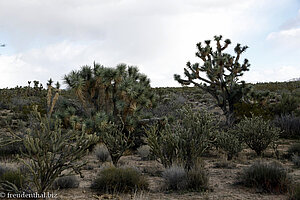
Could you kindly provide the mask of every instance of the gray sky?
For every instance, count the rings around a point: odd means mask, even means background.
[[[195,55],[197,42],[212,39],[214,35],[221,35],[232,40],[231,50],[238,43],[250,46],[243,57],[249,59],[251,64],[250,71],[245,73],[244,79],[249,82],[266,81],[284,81],[300,76],[300,0],[168,0],[24,0],[0,0],[0,43],[6,43],[6,48],[0,48],[0,88],[21,85],[27,85],[27,80],[38,80],[45,84],[50,77],[56,81],[61,81],[63,76],[72,70],[77,69],[84,65],[91,65],[95,61],[109,67],[113,67],[120,63],[125,63],[138,66],[141,72],[146,74],[151,80],[151,86],[180,86],[173,79],[173,73],[182,74],[187,61],[197,62]]]

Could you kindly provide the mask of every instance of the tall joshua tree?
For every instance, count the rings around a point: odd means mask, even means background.
[[[234,113],[234,104],[240,102],[250,89],[245,83],[244,81],[239,81],[239,77],[242,76],[245,71],[249,71],[250,64],[246,58],[241,65],[240,62],[239,64],[241,55],[245,52],[248,47],[237,44],[234,50],[236,55],[234,56],[224,52],[231,43],[230,39],[226,39],[222,45],[222,35],[213,37],[216,44],[216,50],[212,49],[210,40],[206,40],[204,46],[200,41],[197,45],[197,49],[196,56],[201,59],[201,63],[191,64],[189,61],[184,69],[184,74],[187,79],[182,79],[179,75],[175,74],[174,79],[183,85],[188,85],[193,84],[193,85],[201,88],[212,95],[216,100],[218,105],[223,111],[226,117],[227,125],[231,125],[235,120]],[[206,76],[203,76],[203,71]]]
[[[93,116],[102,116],[112,122],[121,124],[124,123],[127,130],[129,127],[133,128],[130,125],[135,118],[134,115],[144,107],[148,107],[152,106],[154,98],[154,94],[151,92],[150,81],[146,76],[140,73],[136,67],[130,66],[123,64],[118,65],[116,68],[110,68],[94,63],[93,68],[89,66],[84,66],[78,71],[73,71],[64,77],[65,83],[73,90],[85,109],[88,115]]]

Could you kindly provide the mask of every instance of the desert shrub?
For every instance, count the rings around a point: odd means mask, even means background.
[[[287,93],[283,93],[279,102],[273,106],[272,105],[272,110],[275,114],[279,115],[283,115],[292,114],[298,107],[299,103],[296,97],[293,96]]]
[[[155,108],[147,109],[151,114],[156,117],[161,118],[166,117],[174,119],[178,119],[178,113],[175,111],[177,110],[184,106],[184,105],[187,100],[184,96],[186,96],[181,92],[169,92],[164,88],[155,88],[154,90],[157,95],[157,99]]]
[[[107,131],[103,134],[102,139],[110,154],[112,162],[116,167],[119,160],[125,151],[129,149],[133,144],[130,132],[127,136],[123,131],[124,127],[125,126],[118,126],[114,124],[110,123],[106,123],[106,129]]]
[[[280,164],[276,162],[269,163],[257,162],[252,165],[244,170],[240,178],[241,178],[241,183],[247,187],[254,187],[260,189],[264,192],[279,193],[286,193],[291,182],[291,180],[286,171],[281,164]]]
[[[234,104],[234,110],[235,116],[237,119],[237,121],[239,121],[243,119],[245,115],[247,117],[257,116],[261,116],[265,119],[272,119],[273,115],[274,115],[271,111],[267,106],[264,106],[259,103],[255,102],[256,103],[241,102]]]
[[[298,183],[296,184],[294,184],[290,187],[288,196],[288,200],[299,200],[300,198],[300,184]]]
[[[173,165],[173,166],[166,168],[164,172],[163,170],[162,177],[165,179],[167,188],[169,190],[177,191],[178,190],[201,191],[207,190],[208,188],[208,176],[206,172],[202,167],[198,166],[193,167],[193,168],[188,171],[183,167],[177,165]]]
[[[0,176],[1,176],[6,172],[8,171],[8,168],[1,165],[0,166]]]
[[[3,191],[11,192],[14,191],[22,191],[25,187],[26,178],[25,178],[24,174],[23,174],[18,170],[7,169],[0,177],[0,189]]]
[[[137,149],[137,150],[138,155],[143,159],[141,160],[145,160],[149,159],[150,151],[150,147],[148,145],[144,145],[140,147]]]
[[[242,142],[236,134],[236,133],[230,130],[226,131],[228,132],[221,132],[217,134],[216,141],[216,146],[220,148],[226,152],[227,154],[227,160],[230,160],[240,152],[243,150],[243,144]]]
[[[112,193],[117,192],[132,192],[138,190],[146,190],[148,187],[148,183],[144,177],[136,170],[131,168],[123,168],[109,167],[101,170],[99,174],[96,179],[92,182],[91,188],[99,192],[105,193],[106,192]]]
[[[58,176],[62,176],[67,169],[68,175],[75,173],[81,175],[81,169],[86,163],[80,161],[88,152],[88,148],[99,141],[99,138],[94,134],[86,134],[83,126],[81,131],[76,131],[75,127],[71,130],[66,131],[62,130],[60,121],[51,117],[57,98],[58,100],[59,93],[57,92],[53,98],[49,86],[48,101],[47,100],[48,107],[48,111],[47,115],[43,116],[37,111],[37,106],[32,113],[33,119],[30,123],[30,127],[26,131],[25,137],[21,137],[16,134],[12,133],[11,142],[19,142],[23,144],[25,148],[25,150],[18,159],[25,165],[28,167],[30,177],[29,181],[34,185],[34,189],[39,193],[47,191]]]
[[[106,162],[109,159],[110,155],[108,150],[106,146],[104,145],[99,145],[98,147],[97,145],[94,151],[95,154],[98,160],[102,162]]]
[[[292,162],[293,162],[295,166],[300,167],[300,156],[298,155],[293,155],[292,158]]]
[[[52,187],[54,188],[52,189],[63,189],[74,188],[78,188],[79,186],[79,181],[77,177],[75,176],[65,176],[63,177],[57,178],[53,183]]]
[[[290,81],[288,82],[271,82],[259,83],[255,84],[255,88],[258,89],[266,89],[272,91],[280,91],[285,90],[292,91],[300,87],[300,81]]]
[[[188,171],[187,174],[188,183],[187,186],[188,190],[197,191],[203,191],[208,189],[208,182],[209,180],[207,172],[201,167],[195,167]]]
[[[287,151],[288,155],[288,157],[290,157],[294,154],[299,155],[300,157],[300,143],[297,143],[290,145]]]
[[[7,145],[5,146],[1,146],[0,149],[0,156],[4,157],[8,156],[13,155],[21,154],[21,151],[24,151],[25,149],[22,143],[18,142],[15,142],[17,143]]]
[[[278,140],[279,135],[281,130],[277,128],[272,126],[271,125],[269,120],[265,120],[260,116],[254,116],[251,118],[246,118],[236,125],[235,129],[237,133],[243,142],[250,148],[255,151],[258,156],[260,156],[265,149],[272,143],[273,143]]]
[[[292,138],[299,138],[300,136],[300,117],[296,117],[293,115],[280,115],[282,116],[277,116],[273,121],[274,125],[280,128],[282,131],[280,135],[280,137],[289,139]]]
[[[204,111],[194,111],[190,106],[186,106],[178,111],[179,113],[180,119],[175,122],[167,125],[159,131],[158,125],[155,125],[145,130],[147,134],[147,142],[150,147],[151,153],[166,167],[170,167],[175,161],[179,162],[184,165],[185,169],[190,170],[195,164],[197,160],[210,145],[211,143],[211,138],[215,131],[216,123],[211,115]]]
[[[188,183],[187,174],[184,168],[184,167],[173,165],[173,166],[166,168],[164,172],[162,173],[162,177],[165,179],[167,187],[168,190],[172,190],[176,191],[177,190],[181,190],[186,189]]]
[[[185,169],[189,170],[194,167],[198,159],[211,144],[211,141],[215,134],[217,123],[213,115],[203,110],[193,110],[191,106],[184,106],[180,111],[180,120],[174,123],[178,124],[178,126],[174,126],[174,129],[177,133],[177,137],[179,138],[178,143],[178,161],[184,164]]]
[[[178,143],[178,139],[173,133],[169,124],[168,124],[163,128],[161,130],[159,126],[160,125],[156,124],[151,126],[147,129],[145,129],[146,135],[147,133],[147,142],[150,147],[150,151],[152,155],[154,155],[156,159],[164,165],[164,167],[168,167],[172,166],[173,162],[175,162],[177,156],[176,151],[176,144]]]
[[[296,97],[300,97],[300,87],[297,88],[292,91],[292,95]]]

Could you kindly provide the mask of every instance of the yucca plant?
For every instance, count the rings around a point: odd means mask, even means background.
[[[216,49],[214,50],[211,45],[211,41],[207,39],[204,43],[198,42],[196,56],[201,59],[201,62],[193,64],[187,62],[184,72],[186,79],[182,79],[180,75],[176,74],[174,75],[174,79],[183,85],[188,85],[192,84],[197,87],[198,87],[211,94],[216,101],[218,106],[222,109],[226,117],[226,121],[228,125],[232,125],[235,121],[234,110],[234,104],[235,104],[243,100],[243,98],[250,90],[249,86],[243,81],[239,81],[239,77],[241,77],[245,71],[249,71],[250,64],[248,60],[244,59],[243,63],[240,63],[240,59],[242,55],[248,47],[237,44],[235,48],[234,47],[235,57],[225,52],[225,51],[232,42],[227,38],[222,45],[222,35],[213,37],[216,44]],[[202,72],[204,72],[207,77],[203,76]]]
[[[73,90],[76,95],[84,107],[87,115],[89,115],[93,121],[97,114],[98,113],[104,113],[108,119],[110,121],[119,125],[123,122],[125,125],[124,131],[133,131],[137,113],[144,107],[150,107],[153,105],[154,95],[151,91],[150,82],[146,75],[139,73],[138,68],[121,64],[114,68],[110,68],[94,63],[94,67],[84,66],[79,71],[73,71],[64,77],[65,82],[71,90]]]

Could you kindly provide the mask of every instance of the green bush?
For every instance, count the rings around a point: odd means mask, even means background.
[[[188,190],[197,191],[204,191],[208,189],[208,182],[209,180],[208,175],[204,169],[200,167],[194,167],[194,168],[187,172],[188,186]]]
[[[151,126],[147,129],[145,129],[145,131],[147,135],[147,142],[150,147],[150,151],[153,156],[161,163],[165,166],[163,167],[168,167],[172,166],[173,162],[175,162],[177,157],[176,150],[176,146],[178,142],[178,138],[174,135],[169,124],[167,124],[164,128],[160,128],[158,124],[156,124]]]
[[[299,155],[300,157],[300,143],[297,143],[290,145],[287,151],[288,155],[288,157],[290,157],[294,154]]]
[[[276,193],[276,194],[280,193],[284,193],[287,192],[289,187],[291,183],[291,179],[288,175],[286,171],[281,164],[280,164],[276,162],[269,163],[257,162],[252,165],[244,170],[240,178],[241,179],[241,183],[247,187],[254,187],[259,189],[263,192]]]
[[[7,167],[5,167],[1,165],[0,166],[0,176],[1,176],[6,172],[8,171]]]
[[[290,187],[288,197],[289,195],[288,200],[299,200],[300,198],[300,184],[298,183]]]
[[[279,102],[273,106],[272,107],[272,111],[277,115],[284,115],[291,114],[298,108],[299,104],[299,103],[296,97],[293,96],[286,93],[283,93]]]
[[[21,151],[25,151],[25,149],[22,143],[18,142],[15,142],[17,143],[7,145],[5,146],[0,147],[0,156],[2,157],[6,157],[8,156],[21,154]]]
[[[230,160],[240,152],[243,150],[243,143],[233,131],[230,130],[226,132],[221,132],[217,134],[216,141],[216,146],[220,148],[226,152],[227,154],[227,160]]]
[[[15,134],[13,134],[10,142],[20,142],[25,147],[25,151],[18,158],[22,163],[28,167],[30,176],[29,180],[33,185],[35,190],[39,193],[47,191],[57,177],[63,174],[67,169],[69,173],[74,173],[81,174],[81,169],[86,163],[80,161],[88,152],[88,148],[99,141],[99,138],[94,134],[86,134],[83,126],[81,132],[75,130],[63,131],[61,125],[57,119],[51,118],[51,110],[53,110],[58,94],[52,99],[50,110],[47,116],[42,117],[40,113],[38,112],[36,107],[32,114],[36,118],[31,121],[31,127],[26,130],[26,137],[21,137]],[[51,101],[51,96],[49,98]]]
[[[60,177],[55,180],[52,186],[54,190],[55,189],[63,189],[74,188],[78,188],[79,186],[79,181],[77,177],[75,176],[63,176],[65,177]]]
[[[184,106],[180,111],[180,120],[176,122],[177,126],[175,124],[173,131],[177,132],[176,134],[179,139],[178,142],[178,161],[184,164],[185,169],[189,170],[195,167],[197,160],[211,144],[212,138],[216,137],[214,136],[218,125],[213,115],[204,110],[196,110],[189,106]]]
[[[25,177],[23,173],[18,170],[14,170],[8,169],[0,176],[0,187],[1,191],[13,192],[18,191],[22,191],[25,187],[26,178]]]
[[[246,118],[236,125],[235,130],[243,142],[250,148],[255,151],[258,156],[260,156],[265,149],[272,143],[278,140],[280,132],[280,129],[277,128],[272,126],[271,125],[269,120],[265,120],[260,116],[254,116],[251,118]]]
[[[116,167],[119,160],[125,151],[129,149],[133,144],[131,134],[126,135],[123,131],[124,130],[124,126],[118,126],[114,124],[110,123],[105,124],[107,125],[106,129],[107,131],[103,134],[102,138],[104,143],[108,150],[112,161]]]
[[[166,167],[170,167],[173,163],[178,162],[184,165],[185,169],[189,170],[194,167],[197,160],[210,145],[211,143],[211,139],[215,133],[215,129],[217,125],[212,115],[204,111],[197,111],[193,110],[190,106],[186,106],[178,111],[180,119],[175,122],[171,124],[166,124],[166,126],[160,131],[158,125],[155,125],[146,130],[147,136],[147,141],[150,148],[151,153]]]
[[[298,155],[293,155],[292,158],[292,162],[293,162],[295,166],[300,167],[300,156]]]
[[[144,190],[148,189],[148,183],[145,178],[139,172],[134,169],[130,168],[123,168],[109,167],[101,170],[99,174],[96,179],[92,182],[91,188],[99,192],[103,193],[110,192],[108,193],[123,192],[132,192],[138,190]]]
[[[266,106],[259,103],[255,103],[239,102],[234,105],[235,118],[236,116],[238,122],[243,119],[245,115],[247,117],[257,116],[261,116],[265,119],[272,119],[274,115],[270,109]]]

